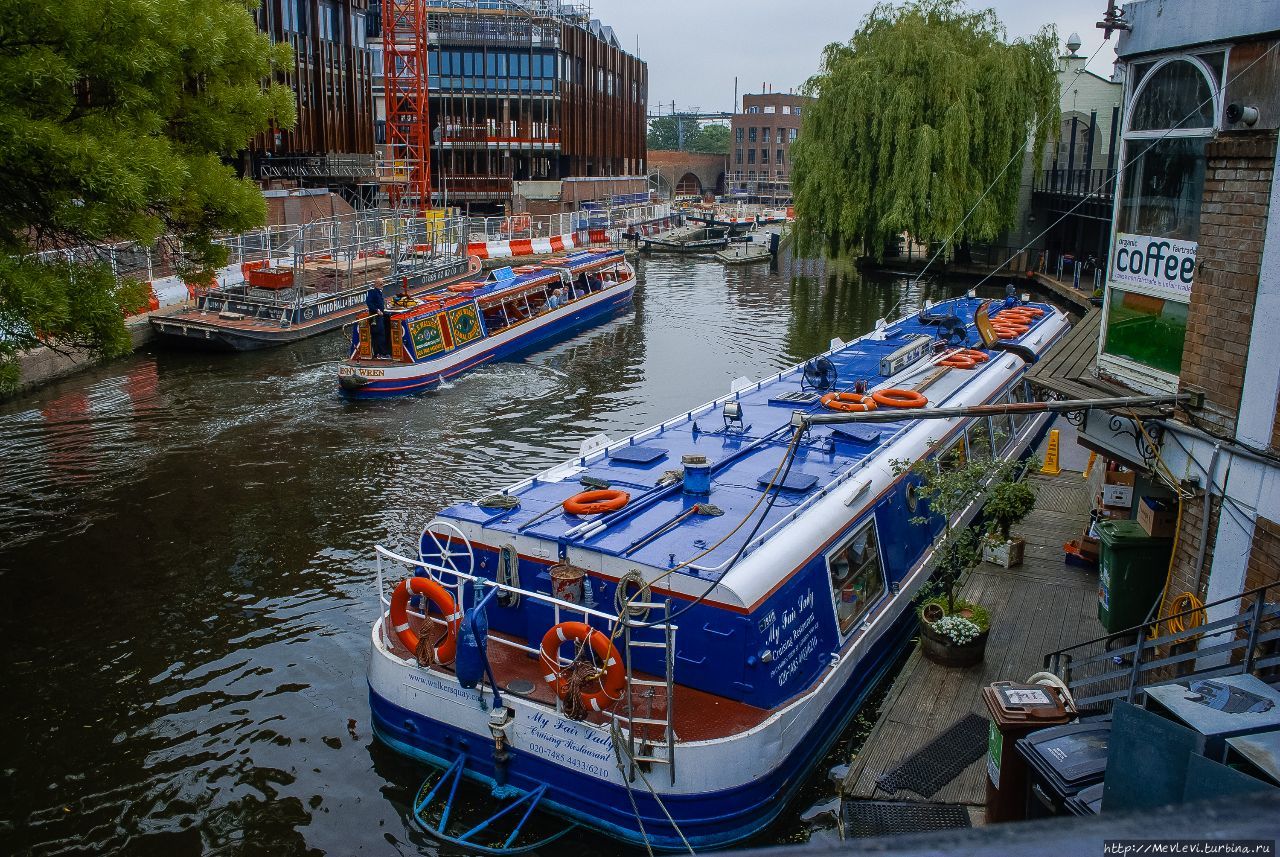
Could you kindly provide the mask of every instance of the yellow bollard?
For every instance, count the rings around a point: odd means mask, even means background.
[[[1082,473],[1082,478],[1087,479],[1096,460],[1097,452],[1091,451],[1086,467]]]
[[[1059,462],[1059,429],[1051,429],[1045,458],[1040,473],[1048,475],[1057,475],[1061,472]]]

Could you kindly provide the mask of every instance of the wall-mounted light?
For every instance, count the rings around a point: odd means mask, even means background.
[[[1233,124],[1242,123],[1247,126],[1251,127],[1256,124],[1259,118],[1259,112],[1257,108],[1252,106],[1246,106],[1239,103],[1232,103],[1227,106],[1225,113],[1225,117],[1228,123]]]

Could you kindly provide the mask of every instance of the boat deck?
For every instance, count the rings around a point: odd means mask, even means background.
[[[747,731],[763,722],[773,712],[678,684],[675,686],[674,731],[679,741],[697,741],[721,738]],[[494,638],[512,640],[511,636],[489,630],[488,658],[503,693],[513,693],[509,688],[512,682],[522,679],[532,683],[534,690],[529,694],[515,694],[555,708],[556,700],[553,690],[544,680],[539,659],[511,646],[495,642]],[[638,706],[634,713],[638,717],[662,717],[665,689],[655,688],[649,711]],[[636,725],[636,736],[654,741],[662,739],[659,727]],[[402,658],[412,657],[410,653],[397,638],[392,645],[393,654]],[[451,666],[434,665],[429,669],[453,679],[454,672]],[[443,633],[443,623],[433,617],[433,638]],[[608,721],[602,714],[589,716],[588,721],[599,724]],[[656,680],[661,677],[635,672],[637,678]],[[416,633],[422,621],[410,618]]]
[[[988,607],[993,619],[984,662],[972,668],[942,667],[924,659],[919,649],[912,653],[881,706],[878,721],[853,760],[842,790],[846,799],[857,800],[923,801],[965,806],[977,822],[981,820],[985,803],[986,754],[928,799],[905,790],[889,795],[878,788],[876,781],[970,712],[987,717],[981,689],[998,680],[1024,681],[1041,668],[1044,654],[1102,633],[1097,618],[1097,573],[1064,564],[1062,544],[1079,535],[1088,518],[1089,496],[1082,474],[1084,464],[1070,424],[1059,420],[1063,471],[1056,476],[1032,476],[1038,499],[1034,511],[1015,530],[1027,540],[1024,564],[1007,570],[983,562],[968,576],[957,595]]]
[[[727,431],[718,406],[690,412],[632,438],[628,446],[582,457],[508,490],[520,501],[514,510],[497,510],[463,503],[444,510],[441,517],[481,525],[490,533],[538,538],[553,544],[566,539],[569,544],[655,568],[666,568],[696,556],[698,564],[681,570],[680,576],[708,579],[741,548],[748,532],[729,532],[752,511],[784,461],[793,432],[789,425],[793,411],[825,412],[817,394],[803,388],[800,368],[743,388],[735,397],[742,410],[742,426]],[[879,454],[914,423],[904,420],[869,425],[816,426],[798,446],[785,483],[775,502],[764,511],[762,534],[850,473],[857,463]],[[910,343],[913,336],[937,331],[913,317],[888,327],[882,339],[862,339],[829,355],[839,377],[834,389],[848,392],[862,378],[874,389],[890,381],[880,373],[880,359]],[[582,519],[561,511],[562,502],[582,489],[583,479],[629,492],[633,502],[607,528],[581,534]],[[973,370],[953,370],[916,363],[910,378],[896,382],[924,392],[934,407],[954,403],[970,383],[985,371],[1008,372],[994,359]],[[680,468],[684,454],[704,454],[713,469],[712,501],[724,514],[714,517],[693,513],[689,496],[667,486],[667,472]],[[972,330],[973,316],[983,301],[969,298],[949,305]],[[1022,339],[1030,345],[1039,344],[1051,315],[1047,312]]]

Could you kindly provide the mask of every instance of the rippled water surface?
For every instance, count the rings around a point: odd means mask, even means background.
[[[901,301],[907,306],[957,290],[944,284],[909,288],[905,277],[867,277],[829,262],[784,259],[776,272],[760,266],[725,268],[714,261],[656,257],[641,262],[635,311],[519,362],[482,367],[435,394],[395,401],[348,403],[337,396],[333,365],[344,344],[337,334],[250,355],[146,352],[0,407],[0,641],[4,645],[0,724],[5,746],[0,774],[0,853],[257,854],[435,854],[432,844],[406,821],[406,808],[426,771],[371,740],[364,674],[370,624],[376,613],[372,545],[407,546],[440,507],[524,478],[576,451],[582,440],[602,432],[616,439],[727,392],[734,377],[765,375],[823,350],[833,335],[851,339]],[[578,853],[608,853],[612,844],[583,834]]]

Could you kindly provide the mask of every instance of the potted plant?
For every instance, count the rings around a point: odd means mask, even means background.
[[[936,569],[934,574],[921,590],[921,600],[917,608],[920,625],[922,654],[931,661],[948,666],[971,666],[983,660],[991,616],[979,605],[956,597],[956,587],[963,575],[978,563],[982,551],[979,533],[970,526],[955,526],[956,519],[972,502],[991,473],[992,462],[984,459],[965,461],[958,456],[953,458],[943,456],[938,460],[922,460],[908,467],[906,462],[894,462],[898,472],[909,472],[919,480],[914,492],[918,511],[922,502],[926,507],[910,521],[919,526],[931,526],[941,516],[943,527],[935,542]]]
[[[983,560],[1007,568],[1022,564],[1026,545],[1023,539],[1011,535],[1011,528],[1025,518],[1034,508],[1035,494],[1024,478],[1027,468],[1016,462],[1010,462],[999,467],[996,476],[996,482],[989,492],[984,511],[990,527],[983,543]]]

